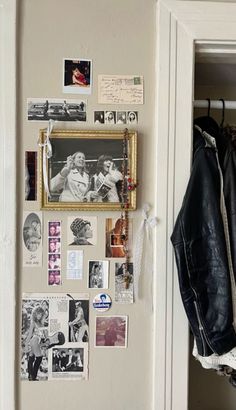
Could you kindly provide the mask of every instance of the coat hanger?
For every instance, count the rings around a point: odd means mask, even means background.
[[[220,98],[219,101],[222,101],[222,117],[220,125],[220,128],[223,128],[224,124],[225,114],[225,103],[224,99]]]
[[[210,114],[211,102],[210,98],[205,99],[208,101],[208,105],[207,116],[210,117]]]
[[[209,134],[215,138],[217,138],[217,137],[219,133],[219,127],[215,120],[210,116],[211,105],[211,101],[210,98],[205,99],[208,101],[207,116],[205,116],[199,117],[194,120],[194,125],[198,125],[202,130],[207,132]]]

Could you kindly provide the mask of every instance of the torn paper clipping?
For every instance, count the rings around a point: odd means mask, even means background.
[[[58,294],[23,294],[22,300],[21,353],[21,379],[30,381],[65,380],[88,380],[88,349],[89,327],[89,299],[88,294]]]

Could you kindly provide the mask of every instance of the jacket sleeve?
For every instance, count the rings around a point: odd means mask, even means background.
[[[62,176],[59,172],[56,176],[51,179],[50,184],[50,188],[51,192],[57,192],[63,189],[64,187],[65,182],[66,178],[62,177]]]

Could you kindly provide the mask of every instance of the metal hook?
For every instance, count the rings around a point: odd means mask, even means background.
[[[210,98],[205,99],[208,101],[208,108],[207,115],[209,118],[210,114],[211,102]]]
[[[220,125],[221,129],[222,128],[224,124],[225,114],[225,103],[224,99],[220,98],[222,99],[219,99],[219,101],[222,101],[222,117]]]

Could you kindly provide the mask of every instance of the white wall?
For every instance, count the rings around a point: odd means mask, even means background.
[[[77,128],[95,128],[92,122],[93,110],[102,109],[97,103],[97,74],[137,74],[144,75],[145,89],[145,105],[137,107],[139,112],[138,137],[138,176],[140,185],[138,191],[138,209],[133,215],[135,232],[140,222],[141,208],[144,202],[154,205],[154,151],[155,147],[153,122],[154,112],[155,10],[156,0],[129,0],[117,2],[108,0],[89,0],[85,1],[71,0],[64,1],[52,0],[22,0],[19,4],[19,21],[18,44],[19,48],[18,83],[18,135],[19,169],[21,173],[21,182],[18,187],[18,216],[19,224],[23,210],[39,210],[39,203],[24,202],[23,174],[24,170],[24,150],[37,150],[38,130],[46,125],[40,123],[27,123],[26,118],[26,97],[48,97],[63,98],[62,89],[62,58],[67,57],[78,57],[93,59],[93,93],[88,98],[88,122]],[[127,350],[97,350],[93,347],[95,312],[90,308],[90,330],[89,382],[49,382],[35,383],[21,382],[18,388],[19,410],[63,409],[110,410],[147,410],[151,409],[152,371],[152,330],[151,297],[148,279],[143,281],[142,298],[132,306],[114,305],[110,314],[128,314],[129,320],[128,346]],[[21,238],[19,233],[18,278],[18,300],[19,312],[18,319],[20,324],[20,300],[22,292],[48,292],[46,258],[42,269],[22,269],[21,250]],[[104,234],[105,218],[114,215],[118,217],[118,213],[93,212],[99,219],[101,243],[94,251],[87,251],[85,258],[104,258]],[[63,224],[63,235],[65,239],[62,257],[65,265],[66,245],[66,225],[68,212],[44,212],[44,228],[51,218],[61,219]],[[65,276],[61,292],[77,292],[86,289],[87,271],[82,285],[66,283]],[[109,292],[114,298],[114,262],[111,262],[111,287]],[[150,278],[150,272],[142,272],[146,278]],[[20,345],[20,329],[18,328],[17,339]],[[44,251],[46,256],[46,237],[45,235]],[[70,128],[71,124],[62,124]],[[90,290],[91,297],[95,294]]]

